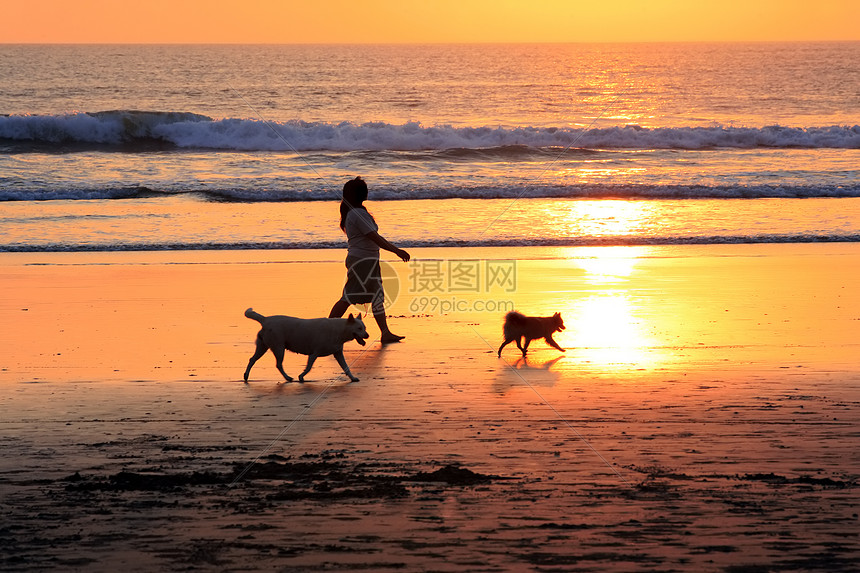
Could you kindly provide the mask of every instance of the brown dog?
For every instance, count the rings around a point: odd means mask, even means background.
[[[565,329],[560,313],[556,313],[550,317],[529,317],[513,310],[506,315],[503,329],[504,341],[499,348],[498,353],[499,358],[503,348],[512,341],[516,341],[517,346],[525,357],[529,345],[532,340],[542,338],[551,346],[563,352],[565,351],[552,338],[553,333]],[[525,339],[524,345],[521,345],[521,338]]]
[[[304,376],[309,372],[317,358],[321,356],[333,355],[347,376],[354,382],[359,380],[350,371],[343,354],[343,344],[354,339],[361,345],[366,345],[365,341],[369,336],[361,318],[350,314],[348,318],[327,318],[305,319],[277,315],[265,317],[249,308],[245,312],[245,316],[259,322],[262,327],[256,338],[256,351],[250,359],[243,378],[247,382],[250,371],[255,362],[270,349],[276,358],[276,367],[287,381],[294,380],[283,370],[283,360],[285,350],[308,356],[307,364],[304,371],[299,375],[299,381],[304,381]]]

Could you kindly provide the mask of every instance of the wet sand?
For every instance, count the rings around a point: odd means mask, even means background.
[[[331,356],[319,359],[304,384],[282,382],[270,353],[256,364],[247,385],[241,379],[259,326],[242,315],[249,305],[265,315],[325,316],[339,293],[343,272],[338,251],[0,254],[0,357],[0,445],[0,566],[5,570],[114,570],[703,571],[856,571],[860,553],[860,423],[860,244],[810,244],[559,249],[417,249],[411,266],[388,259],[397,279],[390,323],[407,340],[384,348],[369,317],[370,345],[346,344],[345,355],[360,383],[348,382]],[[497,357],[503,315],[510,305],[533,316],[561,312],[568,329],[555,335],[565,354],[535,340],[525,360],[511,344]],[[288,354],[284,368],[295,377],[305,358]]]

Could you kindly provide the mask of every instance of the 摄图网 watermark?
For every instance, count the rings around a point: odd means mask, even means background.
[[[422,260],[409,262],[409,286],[411,294],[456,293],[481,293],[500,292],[511,293],[517,291],[516,260]]]
[[[368,266],[356,265],[351,270],[357,280],[356,284],[366,290],[366,295],[377,293],[381,279],[385,309],[390,308],[404,292],[412,296],[408,304],[410,311],[436,313],[463,312],[504,312],[515,309],[513,301],[504,299],[499,295],[515,293],[517,286],[517,260],[413,260],[408,262],[405,280],[401,278],[400,267],[384,261],[373,259]]]
[[[513,301],[496,298],[475,298],[471,295],[497,295],[515,292],[517,287],[516,260],[419,260],[409,262],[408,292],[412,297],[408,308],[413,312],[441,313],[460,312],[503,312],[515,309]]]

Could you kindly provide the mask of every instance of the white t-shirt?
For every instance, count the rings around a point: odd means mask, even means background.
[[[367,237],[367,233],[378,232],[378,226],[373,218],[365,209],[353,208],[347,214],[345,221],[345,230],[348,242],[348,255],[359,257],[379,257],[379,246]]]

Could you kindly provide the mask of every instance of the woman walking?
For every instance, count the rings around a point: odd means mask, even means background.
[[[348,239],[348,253],[346,259],[347,279],[342,296],[332,307],[329,318],[340,318],[352,304],[363,304],[370,303],[374,317],[381,331],[381,343],[397,342],[405,338],[391,332],[387,324],[384,306],[384,296],[379,259],[380,248],[393,253],[404,261],[410,261],[410,255],[405,251],[393,245],[379,234],[377,224],[363,204],[368,197],[368,188],[366,183],[360,176],[345,183],[343,190],[343,196],[340,206],[340,226]]]

